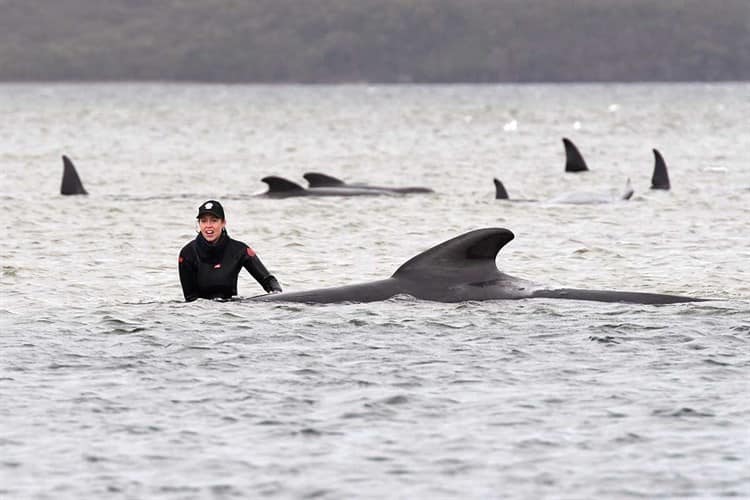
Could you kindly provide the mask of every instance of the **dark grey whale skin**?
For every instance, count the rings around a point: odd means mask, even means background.
[[[652,177],[651,189],[670,190],[671,186],[666,163],[662,155],[657,149],[653,149],[654,159],[654,167]]]
[[[408,295],[423,300],[451,303],[453,302],[545,298],[643,304],[667,304],[702,301],[706,299],[656,293],[574,289],[570,288],[550,289],[538,284],[503,273],[497,269],[495,261],[498,251],[515,237],[510,230],[502,228],[485,228],[468,232],[446,241],[414,257],[402,265],[391,277],[371,282],[335,287],[257,296],[248,299],[254,301],[310,303],[314,304],[337,303],[362,303],[386,300],[397,295]]]
[[[268,191],[256,195],[260,197],[279,199],[295,197],[359,196],[394,196],[393,192],[378,189],[349,187],[345,188],[323,187],[307,189],[296,183],[287,179],[276,176],[267,176],[260,180],[268,185]]]
[[[64,170],[61,185],[60,193],[63,195],[84,195],[88,194],[83,186],[79,176],[73,163],[68,156],[63,155],[62,157]]]
[[[308,182],[310,188],[348,188],[363,189],[382,190],[400,194],[423,193],[435,193],[431,188],[419,186],[393,187],[379,186],[374,186],[362,183],[347,183],[340,179],[329,175],[315,172],[308,172],[302,175]]]
[[[565,171],[575,173],[589,171],[589,169],[583,157],[575,144],[569,138],[563,138],[562,140],[564,145],[566,161],[565,164]]]

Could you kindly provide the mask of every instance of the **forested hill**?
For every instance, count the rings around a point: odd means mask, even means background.
[[[180,80],[221,82],[542,82],[595,81],[695,81],[750,80],[750,0],[0,0],[0,80]]]

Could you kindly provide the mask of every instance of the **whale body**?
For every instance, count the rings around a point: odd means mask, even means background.
[[[258,301],[312,303],[362,303],[386,300],[397,295],[405,294],[423,300],[451,303],[455,302],[544,298],[647,304],[668,304],[706,300],[682,296],[655,293],[565,288],[551,288],[501,272],[495,262],[498,252],[514,238],[514,234],[506,228],[485,228],[468,232],[439,244],[407,261],[389,278],[365,283],[295,292],[263,295],[249,299]]]
[[[551,198],[548,202],[553,204],[557,203],[562,204],[597,204],[610,203],[620,201],[627,201],[633,196],[634,192],[630,179],[627,179],[625,187],[622,192],[618,194],[614,194],[610,191],[605,192],[585,191],[578,191],[562,194]]]
[[[368,188],[346,187],[319,187],[307,189],[296,183],[287,179],[276,176],[267,176],[261,180],[268,185],[268,190],[257,196],[272,198],[307,197],[346,196],[393,196],[394,194],[388,191]]]
[[[374,186],[363,183],[347,183],[340,179],[329,175],[315,172],[308,172],[302,175],[308,182],[310,188],[318,188],[322,187],[337,188],[344,188],[367,189],[390,191],[390,192],[403,194],[414,193],[433,193],[434,191],[430,188],[418,186],[396,187]]]
[[[628,179],[625,188],[619,195],[615,195],[610,192],[598,192],[576,191],[562,194],[545,201],[546,203],[557,204],[594,204],[609,203],[629,200],[634,193],[630,179]],[[515,199],[510,197],[503,183],[499,179],[495,178],[493,180],[495,187],[495,199],[506,200],[516,202],[536,202],[541,200],[531,199]]]

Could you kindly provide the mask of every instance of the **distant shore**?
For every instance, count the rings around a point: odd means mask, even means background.
[[[308,0],[303,3],[297,0],[258,0],[244,3],[225,0],[110,0],[106,3],[95,0],[5,0],[0,18],[0,81],[168,81],[246,83],[462,83],[750,81],[750,2],[744,0],[701,1],[697,0],[569,0],[461,0]]]

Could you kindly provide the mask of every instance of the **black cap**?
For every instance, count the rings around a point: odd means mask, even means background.
[[[215,216],[222,220],[225,219],[224,210],[222,206],[218,201],[213,200],[209,200],[200,205],[198,212],[197,219],[206,214],[210,214]]]

